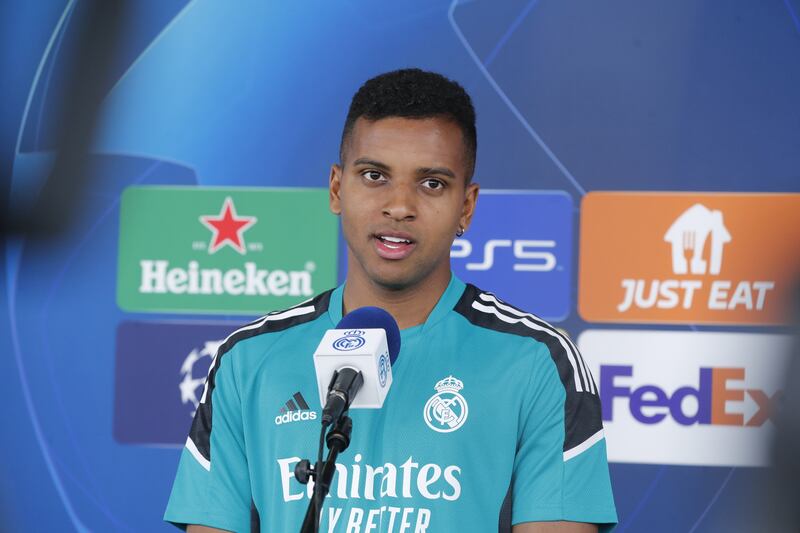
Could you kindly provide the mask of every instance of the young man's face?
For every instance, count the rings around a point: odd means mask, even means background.
[[[349,247],[348,278],[356,275],[385,288],[400,289],[412,287],[434,276],[438,279],[449,279],[450,266],[449,257],[451,244],[459,227],[466,229],[471,219],[479,187],[474,184],[466,185],[468,166],[461,130],[455,123],[444,118],[409,119],[392,117],[370,122],[362,117],[356,121],[343,155],[342,167],[334,164],[330,178],[330,209],[336,214],[341,214],[344,235]]]

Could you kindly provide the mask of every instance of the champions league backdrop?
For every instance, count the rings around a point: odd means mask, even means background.
[[[97,82],[104,96],[85,174],[89,182],[70,208],[76,216],[57,240],[8,237],[2,249],[3,458],[0,474],[0,529],[7,531],[170,531],[161,520],[181,452],[213,353],[231,331],[261,314],[295,304],[344,280],[344,249],[336,218],[327,212],[327,179],[350,98],[363,81],[380,72],[410,66],[439,71],[465,85],[478,113],[479,150],[475,180],[483,186],[473,227],[452,245],[455,274],[553,322],[576,340],[599,386],[620,532],[758,530],[757,493],[767,482],[774,409],[780,399],[790,340],[786,326],[792,285],[800,275],[800,4],[799,0],[615,2],[533,0],[220,2],[175,0],[134,2],[125,13],[112,64]],[[54,0],[4,6],[2,163],[13,208],[34,197],[53,164],[60,104],[86,3]]]

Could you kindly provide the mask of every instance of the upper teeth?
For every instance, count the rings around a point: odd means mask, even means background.
[[[387,236],[381,236],[382,239],[390,242],[397,243],[408,243],[410,242],[409,240],[400,238]]]

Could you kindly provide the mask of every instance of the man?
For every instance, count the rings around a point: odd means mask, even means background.
[[[325,500],[320,531],[405,532],[491,531],[514,524],[514,533],[542,531],[596,531],[596,525],[616,522],[607,465],[597,390],[573,343],[551,326],[452,276],[449,257],[452,240],[468,229],[477,202],[478,184],[471,183],[476,151],[475,117],[470,98],[459,85],[437,74],[411,69],[387,73],[367,81],[353,98],[343,132],[339,164],[332,167],[330,177],[330,209],[340,216],[349,251],[346,284],[286,311],[273,313],[231,334],[216,355],[177,474],[165,519],[177,524],[195,524],[188,531],[249,530],[253,513],[264,531],[299,531],[311,492],[292,477],[299,458],[314,456],[319,431],[318,402],[312,355],[325,330],[334,327],[345,313],[370,304],[388,310],[401,327],[401,353],[393,368],[394,382],[382,410],[351,410],[354,428],[350,447],[340,455],[330,497]],[[289,423],[275,417],[284,405],[306,414]]]

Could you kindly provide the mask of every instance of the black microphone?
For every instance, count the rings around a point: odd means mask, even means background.
[[[328,393],[325,405],[323,409],[321,421],[323,426],[327,426],[331,424],[341,416],[341,414],[349,408],[352,401],[361,388],[364,382],[363,373],[356,368],[350,367],[344,367],[338,370],[335,370],[328,389]]]

